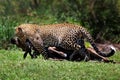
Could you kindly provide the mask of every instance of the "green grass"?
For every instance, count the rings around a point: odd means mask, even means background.
[[[45,60],[40,57],[36,59],[30,59],[30,56],[29,56],[24,60],[22,56],[23,56],[23,52],[22,52],[19,50],[0,50],[0,80],[119,80],[120,78],[120,64],[105,63],[101,63],[85,62],[77,62],[61,61]],[[119,61],[120,61],[120,52],[118,52],[110,59],[113,59]]]

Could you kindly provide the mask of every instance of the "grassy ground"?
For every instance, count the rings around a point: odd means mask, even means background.
[[[120,64],[105,63],[101,63],[83,62],[75,62],[63,61],[59,61],[45,60],[40,57],[36,59],[30,59],[30,56],[26,57],[28,58],[24,60],[22,57],[23,55],[21,51],[17,50],[11,50],[5,51],[7,50],[0,50],[0,80],[119,80],[120,78]],[[120,61],[120,52],[118,52],[110,59],[113,59],[117,61]]]

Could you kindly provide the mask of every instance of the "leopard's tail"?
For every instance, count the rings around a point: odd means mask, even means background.
[[[116,52],[115,48],[111,47],[111,51],[109,52],[103,52],[99,51],[99,50],[94,41],[92,37],[88,31],[84,28],[80,29],[80,31],[84,37],[84,38],[88,38],[87,39],[90,43],[96,52],[100,55],[104,57],[109,57],[115,54],[115,50]]]

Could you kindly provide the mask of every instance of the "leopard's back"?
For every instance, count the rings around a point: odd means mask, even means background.
[[[84,41],[85,37],[90,43],[92,45],[96,52],[100,53],[100,52],[97,47],[96,44],[95,44],[93,39],[89,32],[83,27],[78,25],[70,24],[66,23],[64,24],[59,24],[45,25],[41,26],[40,29],[42,32],[43,33],[45,34],[42,38],[44,41],[44,43],[49,43],[45,46],[51,46],[49,45],[53,46],[56,46],[61,47],[67,50],[74,50],[80,48],[80,44],[79,46],[77,42],[78,40],[83,38]],[[44,34],[40,35],[42,36]],[[47,36],[47,37],[44,36],[48,35]],[[49,41],[46,40],[48,39]],[[85,43],[80,43],[83,44]]]
[[[71,47],[67,45],[71,44],[71,45],[75,42],[76,42],[77,39],[79,35],[78,33],[79,31],[79,27],[71,26],[71,24],[65,24],[67,23],[63,24],[58,24],[48,25],[40,26],[39,29],[40,31],[39,32],[45,46],[47,47],[51,46],[62,47],[68,50],[69,50],[73,49],[72,45]]]
[[[25,40],[25,38],[29,37],[33,37],[34,39],[34,36],[38,33],[40,36],[43,42],[43,44],[45,47],[54,46],[58,47],[62,47],[68,50],[75,49],[75,45],[74,45],[77,41],[77,40],[85,35],[82,33],[87,33],[82,31],[85,31],[83,27],[77,25],[65,23],[64,24],[60,24],[44,25],[40,26],[33,24],[23,24],[18,27],[17,27],[16,31],[17,33],[16,32],[17,36],[19,36],[22,40],[23,43]],[[24,32],[25,35],[24,36],[18,32],[18,28],[22,28]]]

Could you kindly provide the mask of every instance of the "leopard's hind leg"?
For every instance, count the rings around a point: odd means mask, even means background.
[[[69,57],[69,59],[71,61],[73,60],[73,56],[76,55],[79,52],[80,54],[82,54],[85,59],[83,60],[88,61],[88,56],[87,56],[87,52],[85,52],[86,51],[86,48],[84,48],[85,46],[84,46],[84,40],[82,40],[83,41],[83,43],[82,42],[80,42],[78,40],[79,37],[75,37],[79,35],[69,35],[69,36],[65,36],[65,38],[62,39],[62,42],[59,45],[62,48],[66,50],[73,50],[73,53],[72,54],[70,52],[71,56]],[[83,47],[83,49],[81,49]],[[81,44],[78,43],[81,43]],[[81,39],[82,39],[82,38]],[[82,44],[82,45],[81,45]]]

